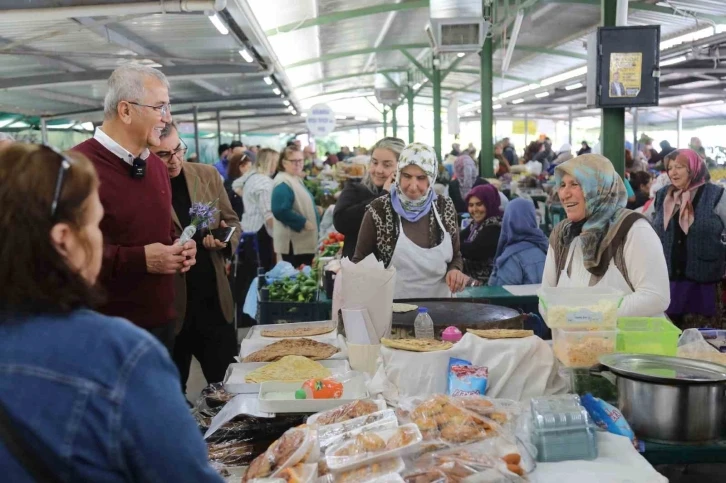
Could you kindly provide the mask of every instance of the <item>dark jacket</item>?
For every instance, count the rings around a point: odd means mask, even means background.
[[[358,236],[367,205],[372,201],[380,196],[386,191],[382,189],[378,189],[376,193],[371,192],[367,187],[359,182],[349,182],[342,191],[335,205],[333,221],[337,231],[345,236],[343,256],[347,257],[352,260],[354,255]]]
[[[711,183],[707,183],[698,189],[692,203],[694,207],[694,221],[686,236],[678,222],[678,211],[673,215],[667,229],[664,229],[664,201],[670,187],[665,187],[656,194],[654,228],[662,242],[669,273],[670,280],[688,280],[700,283],[713,283],[721,281],[726,267],[726,250],[721,240],[721,236],[724,230],[724,225],[721,219],[714,211],[723,195],[724,188]]]
[[[225,179],[224,183],[224,187],[232,207],[235,212],[240,220],[244,212],[244,207],[242,198],[233,191],[232,186],[234,180],[230,179]]]
[[[461,253],[464,260],[464,274],[477,280],[486,285],[493,270],[497,247],[501,232],[501,217],[495,217],[487,220],[481,228],[478,234],[473,241],[467,241],[471,233],[471,229],[472,225],[461,231],[460,237],[461,243]]]
[[[465,200],[462,196],[459,187],[459,180],[453,180],[449,185],[448,189],[449,191],[449,196],[452,200],[456,209],[459,214],[468,212],[468,207]],[[478,176],[473,186],[474,187],[489,184],[489,182],[484,179]]]

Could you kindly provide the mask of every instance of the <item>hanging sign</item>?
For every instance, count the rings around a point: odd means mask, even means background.
[[[315,104],[308,112],[306,120],[307,127],[311,135],[315,137],[321,137],[326,136],[334,130],[336,126],[336,120],[333,110],[325,104]]]

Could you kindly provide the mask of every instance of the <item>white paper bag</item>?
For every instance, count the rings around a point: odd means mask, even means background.
[[[341,308],[366,308],[378,339],[390,336],[392,320],[392,306],[396,280],[396,270],[392,267],[385,269],[382,262],[377,261],[374,255],[370,255],[358,264],[354,264],[346,258],[341,261],[341,270],[336,279],[334,291],[333,309],[335,317]]]

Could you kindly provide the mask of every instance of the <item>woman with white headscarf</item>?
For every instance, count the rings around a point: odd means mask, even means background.
[[[362,223],[353,260],[356,264],[372,253],[387,267],[392,265],[397,269],[396,288],[393,296],[397,299],[418,298],[450,298],[451,293],[462,291],[469,279],[462,272],[463,266],[455,207],[449,198],[435,195],[433,189],[438,163],[432,147],[414,142],[400,153],[397,169],[396,183],[388,193],[374,200],[367,208]]]

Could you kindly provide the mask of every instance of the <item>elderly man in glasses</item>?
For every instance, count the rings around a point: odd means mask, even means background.
[[[102,268],[99,280],[106,293],[107,300],[101,311],[106,314],[123,317],[152,333],[171,351],[173,346],[176,315],[174,309],[174,274],[187,271],[195,264],[196,244],[192,240],[182,246],[177,243],[172,218],[171,187],[165,164],[147,148],[160,145],[161,130],[171,121],[168,82],[164,74],[153,68],[136,64],[125,64],[114,71],[108,81],[108,89],[104,102],[104,122],[95,132],[94,137],[72,148],[84,154],[93,162],[100,180],[99,193],[105,214],[100,226],[104,240]]]
[[[196,258],[196,264],[188,273],[179,275],[175,278],[176,290],[177,335],[174,346],[173,359],[179,371],[183,389],[189,376],[192,356],[197,358],[208,383],[221,382],[229,365],[237,353],[237,338],[232,322],[234,309],[232,292],[226,274],[226,258],[231,257],[238,244],[241,233],[240,222],[230,202],[218,171],[211,165],[183,162],[188,148],[180,138],[176,124],[170,122],[162,132],[160,145],[149,148],[166,164],[171,183],[174,227],[178,236],[190,222],[189,210],[193,202],[209,203],[218,200],[216,206],[220,211],[210,229],[234,227],[230,240],[216,238],[204,230],[199,230],[195,236],[200,246]]]

